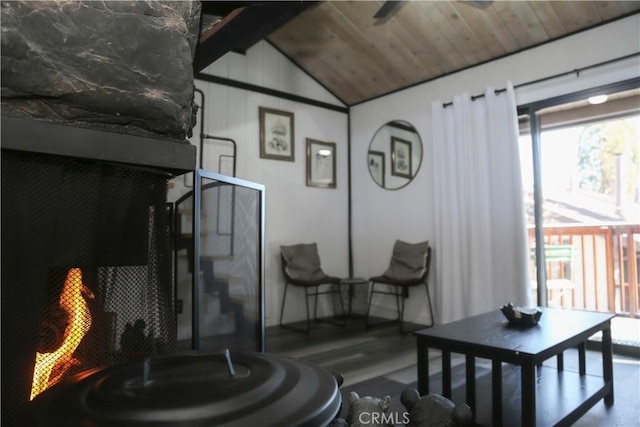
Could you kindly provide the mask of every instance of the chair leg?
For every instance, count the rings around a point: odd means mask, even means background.
[[[315,295],[314,306],[314,320],[318,320],[317,317],[317,306],[319,294],[318,296],[319,288],[319,286],[316,286],[315,289],[315,293],[310,295]]]
[[[429,282],[425,281],[426,292],[429,308],[431,322],[430,325],[427,326],[430,327],[434,326],[434,315],[430,295],[428,283]]]
[[[400,325],[401,334],[405,335],[406,334],[418,330],[434,326],[434,318],[431,300],[429,291],[428,286],[428,282],[425,282],[427,301],[428,301],[429,311],[431,322],[429,325],[422,325],[406,330],[404,328],[404,299],[402,305],[402,312],[401,316]],[[409,288],[402,289],[408,291],[409,291]]]
[[[374,292],[375,286],[375,282],[371,282],[371,287],[368,304],[366,316],[365,320],[365,324],[367,328],[370,326],[370,310],[372,301],[372,297]]]
[[[402,324],[402,313],[404,309],[404,302],[403,295],[399,291],[399,287],[396,285],[394,285],[394,291],[396,302],[396,307],[398,315],[397,320],[398,321]],[[402,311],[401,308],[401,304],[402,306]],[[402,305],[401,303],[402,300]]]
[[[311,328],[311,324],[308,299],[309,299],[310,294],[308,292],[308,287],[305,287],[305,300],[306,306],[307,322],[307,326],[306,333],[310,333],[309,332]],[[317,294],[316,296],[316,304],[317,302]],[[315,310],[314,312],[314,318],[315,316]]]
[[[366,319],[366,327],[368,328],[373,325],[370,319],[370,311],[372,303],[372,297],[374,293],[381,293],[387,295],[395,296],[398,315],[397,319],[387,321],[375,322],[375,325],[379,325],[397,322],[400,324],[400,328],[401,334],[406,334],[421,329],[434,326],[434,315],[428,286],[428,282],[425,281],[429,311],[431,322],[429,325],[421,325],[417,327],[405,330],[404,314],[405,308],[405,298],[408,298],[409,294],[409,287],[397,285],[388,285],[394,287],[393,292],[389,289],[385,291],[376,291],[375,288],[376,282],[371,282],[371,288],[367,310]]]
[[[405,307],[404,294],[402,291],[398,293],[399,289],[397,285],[396,287],[396,294],[399,294],[398,298],[400,298],[399,317],[400,329],[401,334],[404,334],[404,309]]]
[[[336,292],[335,290],[330,290],[320,293],[320,289],[318,284],[316,287],[315,294],[314,316],[314,320],[318,322],[328,323],[340,326],[346,326],[346,320],[343,300],[342,299],[341,290],[338,284],[337,291],[339,294],[340,302],[343,314],[342,320],[337,320],[329,318],[317,319],[317,304],[319,295],[330,295]],[[332,284],[328,284],[328,286],[333,286]],[[334,313],[334,319],[336,317]]]
[[[346,324],[346,320],[348,315],[345,309],[345,307],[342,295],[342,289],[340,285],[337,285],[337,291],[339,296],[342,312],[342,316]],[[349,315],[351,314],[350,312]]]
[[[285,285],[285,290],[283,296],[281,311],[280,316],[280,327],[307,334],[310,332],[310,325],[309,312],[307,291],[305,287],[305,298],[307,310],[307,325],[306,329],[299,328],[284,324],[283,321],[283,316],[286,298],[289,283],[287,281]]]
[[[369,300],[366,319],[366,324],[367,328],[373,326],[381,326],[387,324],[399,322],[401,319],[401,307],[399,297],[400,299],[401,295],[397,290],[398,286],[389,284],[381,284],[387,287],[382,291],[376,291],[375,286],[376,282],[371,282],[372,284]],[[372,302],[372,297],[374,293],[389,295],[395,297],[398,316],[396,319],[392,319],[380,321],[372,322],[370,320],[370,310]]]
[[[285,289],[284,291],[282,303],[280,317],[280,324],[282,327],[283,323],[282,321],[283,319],[283,315],[286,298],[288,287],[288,282],[286,282],[285,285]]]

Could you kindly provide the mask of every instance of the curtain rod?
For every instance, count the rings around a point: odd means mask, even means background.
[[[520,84],[514,86],[514,90],[526,86],[535,84],[546,81],[573,74],[575,73],[578,78],[580,73],[584,71],[613,63],[631,58],[640,55],[638,52],[632,54],[584,67],[561,73]],[[484,94],[470,96],[472,101],[485,96]],[[494,92],[496,95],[506,91],[506,87],[501,89],[496,89]],[[443,108],[453,105],[453,101],[443,103]]]

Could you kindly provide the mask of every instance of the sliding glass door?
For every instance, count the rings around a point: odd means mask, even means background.
[[[640,229],[640,79],[536,103],[520,108],[521,158],[531,254],[532,290],[534,301],[540,305],[614,312],[632,317],[639,316],[638,283]]]

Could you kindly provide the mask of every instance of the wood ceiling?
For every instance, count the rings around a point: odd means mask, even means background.
[[[640,1],[451,1],[350,1],[288,2],[299,8],[291,18],[274,31],[265,34],[268,41],[346,104],[352,105],[423,82],[542,44],[640,11]],[[373,18],[383,5],[392,9],[380,19]],[[306,8],[300,8],[300,3],[305,3]]]

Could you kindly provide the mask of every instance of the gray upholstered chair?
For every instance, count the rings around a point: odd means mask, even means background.
[[[285,285],[280,316],[280,326],[309,334],[311,319],[309,309],[309,297],[315,297],[314,306],[314,320],[344,325],[346,320],[338,321],[317,318],[317,303],[319,295],[330,294],[338,294],[344,318],[345,313],[340,286],[340,278],[327,275],[322,269],[316,243],[281,246],[282,269],[285,280]],[[305,329],[294,327],[283,323],[283,315],[289,284],[305,289],[305,301],[307,318]]]
[[[409,288],[424,284],[426,291],[426,300],[428,304],[431,321],[429,325],[420,326],[420,328],[433,326],[434,322],[433,313],[428,284],[428,280],[431,258],[431,249],[427,241],[413,244],[397,240],[394,246],[392,257],[388,268],[383,275],[370,278],[371,287],[366,321],[367,327],[382,323],[388,323],[388,321],[372,323],[370,317],[370,311],[373,294],[391,295],[395,297],[398,318],[391,321],[400,323],[400,330],[403,335],[415,329],[404,331],[404,311],[405,303],[404,299],[409,297]],[[381,290],[379,285],[383,285]]]

